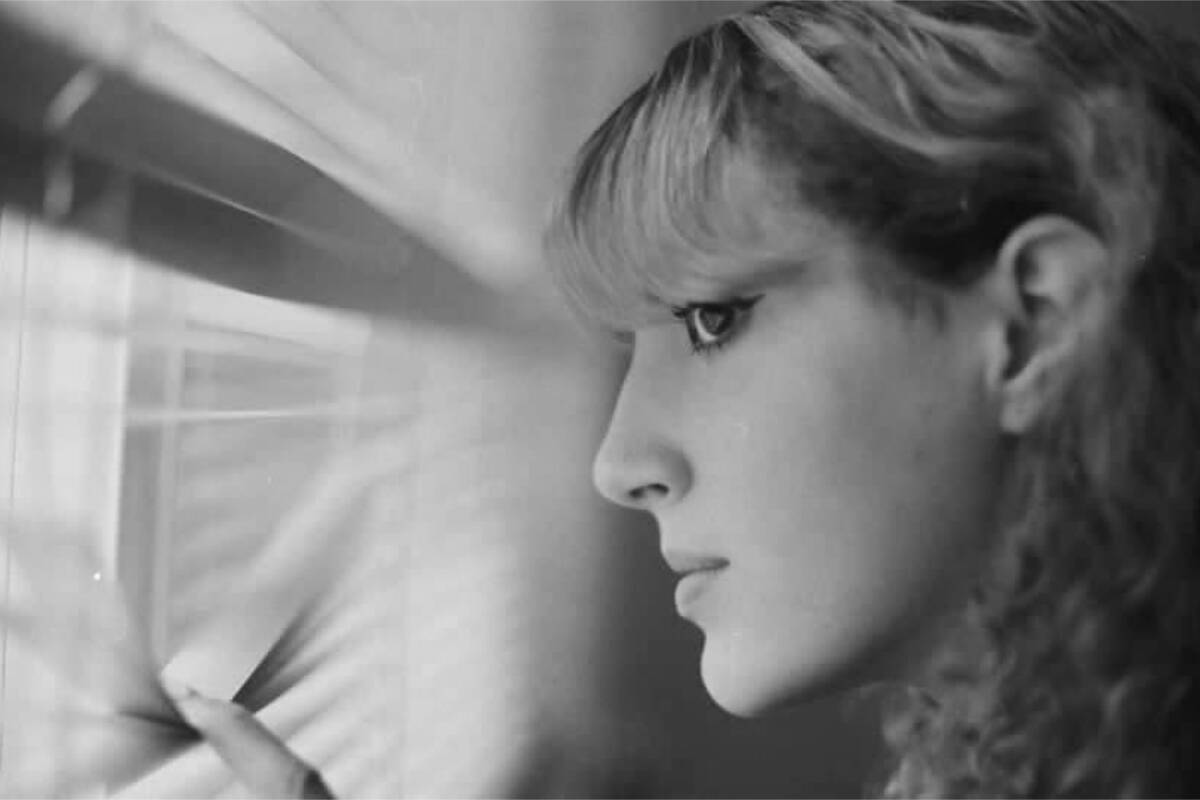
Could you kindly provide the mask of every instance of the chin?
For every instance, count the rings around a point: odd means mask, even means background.
[[[735,693],[724,692],[720,689],[706,683],[706,687],[710,697],[718,707],[728,714],[741,719],[753,719],[769,715],[783,710],[795,704],[777,705]]]
[[[754,718],[789,710],[827,696],[866,687],[877,683],[880,677],[870,663],[861,663],[852,658],[841,659],[835,658],[822,662],[796,658],[796,653],[786,654],[775,652],[754,652],[747,641],[734,636],[732,641],[722,641],[706,638],[700,668],[702,680],[711,699],[727,713],[742,718]]]
[[[837,690],[837,687],[817,674],[807,675],[798,670],[784,671],[779,663],[757,663],[744,652],[738,652],[736,647],[724,650],[712,647],[706,642],[701,661],[701,678],[711,699],[727,713],[740,718],[755,718],[787,710]]]

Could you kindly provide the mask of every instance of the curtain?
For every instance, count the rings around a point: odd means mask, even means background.
[[[164,664],[210,694],[236,698],[324,772],[337,791],[357,796],[472,796],[502,793],[546,734],[531,661],[537,654],[537,547],[549,533],[567,540],[580,535],[563,526],[573,498],[563,479],[563,447],[584,453],[596,384],[556,346],[537,352],[504,337],[380,324],[206,284],[10,212],[0,233],[4,295],[5,454],[7,588],[0,787],[6,796],[232,796],[244,793],[208,748],[185,734],[156,690],[156,672]],[[587,485],[581,458],[570,471],[574,487]],[[556,408],[548,412],[543,391],[553,392]],[[557,498],[530,505],[542,491]]]
[[[486,796],[533,791],[604,794],[604,779],[634,760],[604,706],[613,654],[598,637],[612,589],[605,571],[619,542],[603,534],[611,522],[591,493],[588,467],[618,365],[576,335],[540,278],[536,239],[546,192],[558,175],[546,147],[564,152],[594,120],[571,113],[587,98],[615,99],[625,77],[587,78],[586,64],[611,63],[619,51],[651,60],[657,8],[550,4],[5,4],[0,17],[66,48],[8,47],[3,113],[9,197],[0,239],[0,455],[5,600],[0,725],[0,795],[233,796],[244,793],[211,750],[186,733],[156,684],[165,664],[204,690],[242,702],[323,773],[336,792],[357,796]],[[588,736],[585,753],[562,746],[562,729],[615,732]]]

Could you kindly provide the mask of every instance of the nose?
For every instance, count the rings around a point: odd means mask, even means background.
[[[658,397],[647,382],[637,380],[632,370],[626,377],[606,434],[593,462],[593,481],[600,494],[612,502],[636,510],[655,511],[676,502],[689,491],[692,478],[690,463],[682,447],[673,439],[665,422],[671,417],[664,398]]]
[[[647,440],[618,439],[612,436],[612,428],[598,452],[593,465],[593,481],[600,494],[612,502],[632,509],[653,511],[675,502],[686,493],[690,479],[686,462],[678,451]]]

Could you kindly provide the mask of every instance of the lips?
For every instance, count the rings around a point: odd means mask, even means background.
[[[664,558],[672,571],[679,575],[685,576],[693,572],[714,571],[726,567],[729,563],[727,559],[704,554],[699,554],[683,551],[675,551],[669,550],[664,553]]]
[[[729,565],[728,560],[714,556],[676,551],[666,551],[664,557],[671,569],[681,576],[676,588],[675,597],[677,611],[685,617],[689,616],[689,611],[724,568]]]

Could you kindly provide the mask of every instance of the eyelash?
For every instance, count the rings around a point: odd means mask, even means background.
[[[761,295],[753,298],[739,298],[718,302],[697,302],[671,307],[671,314],[683,325],[694,353],[702,355],[711,353],[727,345],[745,323],[745,318],[748,311],[761,299]],[[696,315],[705,312],[729,313],[731,316],[726,333],[708,334],[717,338],[710,342],[703,341],[697,327]]]

